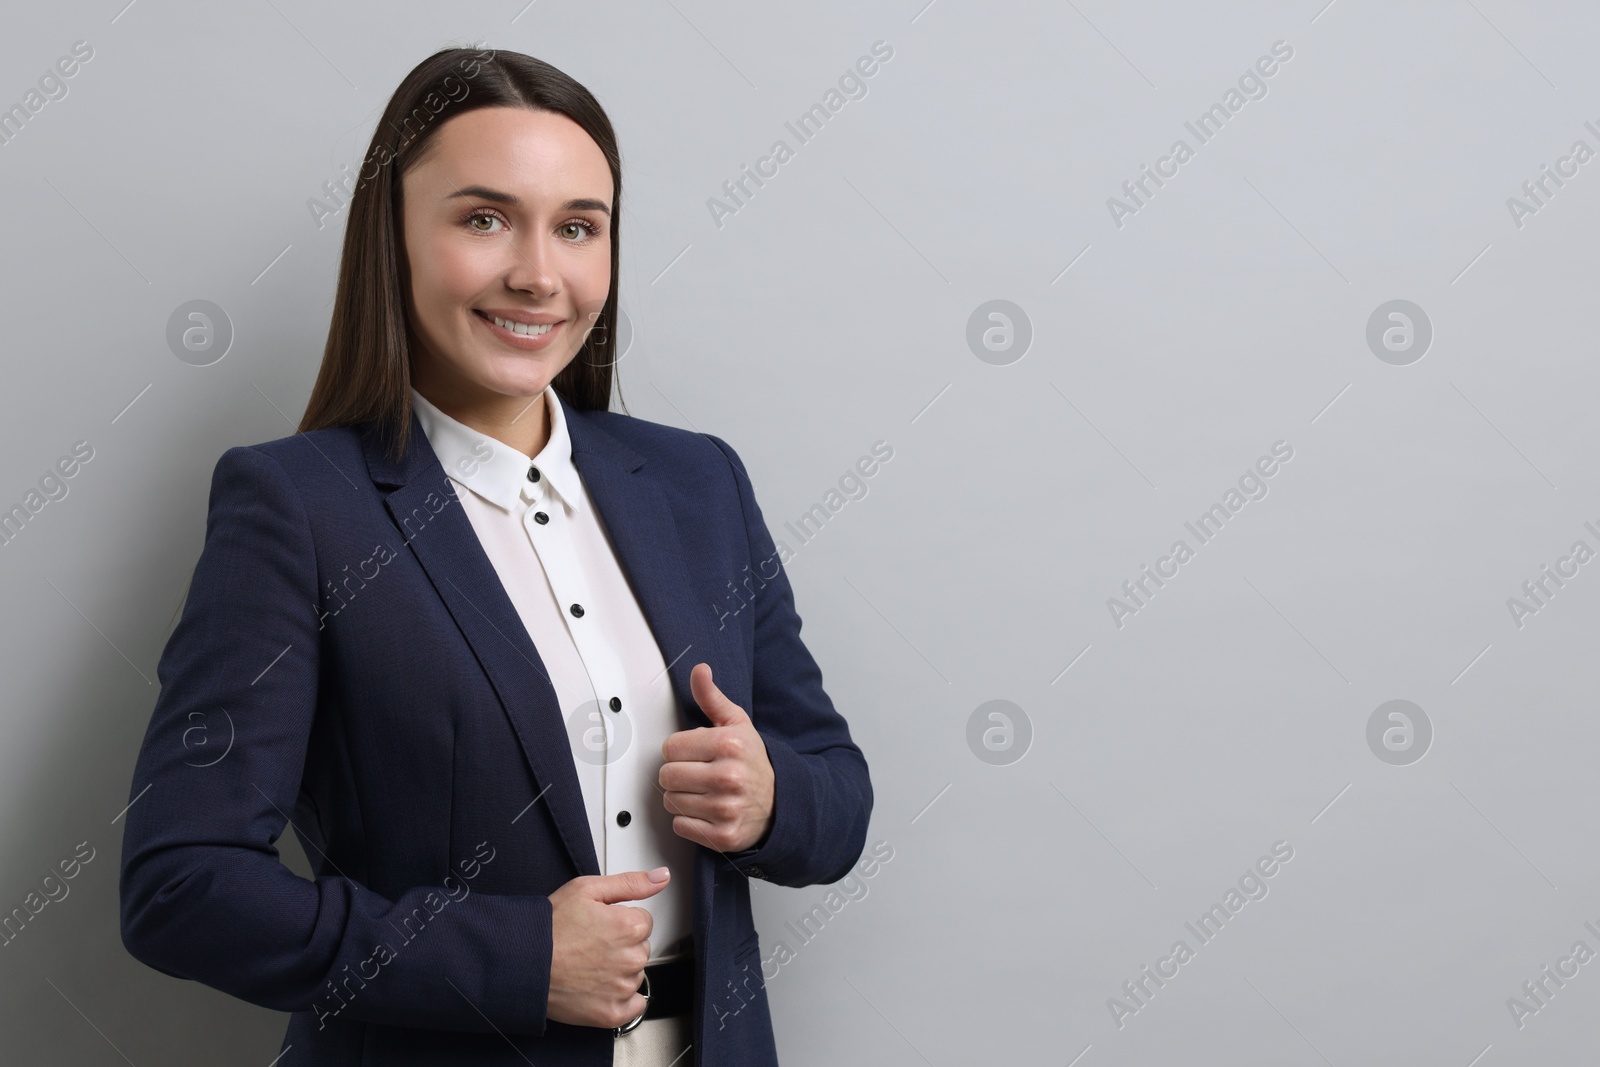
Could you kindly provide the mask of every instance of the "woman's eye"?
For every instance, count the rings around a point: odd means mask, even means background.
[[[464,221],[473,232],[485,235],[495,234],[503,231],[507,225],[506,221],[497,213],[489,211],[479,211],[466,216]],[[598,236],[600,231],[596,225],[586,220],[574,219],[559,225],[557,232],[575,243],[586,241]]]

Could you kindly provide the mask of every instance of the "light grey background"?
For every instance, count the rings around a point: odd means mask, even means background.
[[[1519,228],[1506,202],[1600,123],[1593,5],[1482,0],[1110,4],[819,3],[766,11],[699,0],[613,4],[112,3],[15,7],[0,38],[0,104],[10,106],[78,39],[95,55],[0,153],[7,341],[0,505],[9,509],[80,438],[95,456],[0,554],[7,638],[0,646],[0,913],[18,906],[84,840],[96,857],[0,956],[6,1059],[39,1064],[269,1063],[288,1019],[140,966],[121,949],[115,903],[121,820],[160,656],[202,541],[209,473],[223,449],[291,434],[311,388],[328,322],[343,217],[319,231],[306,202],[363,153],[379,110],[402,75],[433,49],[477,41],[549,60],[589,86],[612,115],[626,160],[622,303],[636,334],[620,375],[633,414],[724,436],[746,459],[774,536],[786,542],[806,639],[869,761],[878,798],[868,841],[892,845],[894,858],[804,947],[787,931],[827,890],[754,886],[764,951],[797,949],[768,985],[785,1064],[1541,1065],[1575,1063],[1595,1044],[1600,962],[1590,962],[1519,1028],[1506,1002],[1600,925],[1595,638],[1600,562],[1590,562],[1519,629],[1506,601],[1600,523],[1594,310],[1600,161],[1591,161]],[[1105,604],[1133,579],[1280,439],[1294,457],[1120,629]],[[879,39],[894,56],[733,218],[714,224],[706,201],[759,157]],[[194,298],[217,302],[237,331],[227,357],[206,368],[180,362],[164,340],[169,314]],[[1395,767],[1367,747],[1368,716],[1392,698],[1424,708],[1435,734],[1423,760]],[[1435,333],[1423,359],[1396,367],[1367,348],[1368,316],[1395,298],[1423,307]],[[1032,325],[1032,347],[1008,366],[982,361],[966,343],[969,315],[996,298],[1016,303]],[[1032,726],[1025,758],[997,767],[968,749],[968,717],[988,700],[1014,701]],[[1209,945],[1185,930],[1279,840],[1295,854]],[[881,439],[895,454],[809,545],[785,531]],[[1208,145],[1185,129],[1281,39],[1294,53]],[[1119,228],[1105,202],[1182,137],[1196,155]],[[1119,1028],[1107,1002],[1182,937],[1195,956]]]

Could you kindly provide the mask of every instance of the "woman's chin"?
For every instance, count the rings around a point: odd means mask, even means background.
[[[531,398],[539,394],[554,377],[543,367],[531,367],[524,364],[498,367],[483,381],[486,387],[505,395]]]

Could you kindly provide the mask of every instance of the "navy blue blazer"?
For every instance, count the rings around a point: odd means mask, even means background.
[[[600,873],[565,724],[543,664],[414,414],[406,455],[391,462],[374,424],[330,428],[225,451],[214,468],[205,540],[182,614],[157,665],[161,686],[130,785],[120,879],[122,939],[132,955],[156,969],[292,1015],[283,1045],[301,1065],[610,1065],[612,1032],[547,1020],[552,892],[575,876]],[[741,459],[723,440],[614,413],[566,408],[573,457],[666,661],[686,727],[711,725],[690,694],[690,668],[708,661],[718,687],[751,715],[776,773],[774,824],[758,847],[727,855],[696,846],[694,1062],[705,1066],[777,1064],[747,879],[798,887],[842,879],[861,855],[873,799],[866,761],[822,686],[821,670],[800,639],[801,620]],[[281,864],[275,841],[292,824],[316,870],[311,882]]]

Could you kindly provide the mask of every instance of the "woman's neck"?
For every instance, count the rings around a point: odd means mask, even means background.
[[[531,398],[489,393],[479,390],[472,393],[440,387],[434,382],[413,383],[418,393],[453,419],[530,457],[536,457],[549,440],[551,424],[549,408],[543,398],[551,391],[547,388]]]

